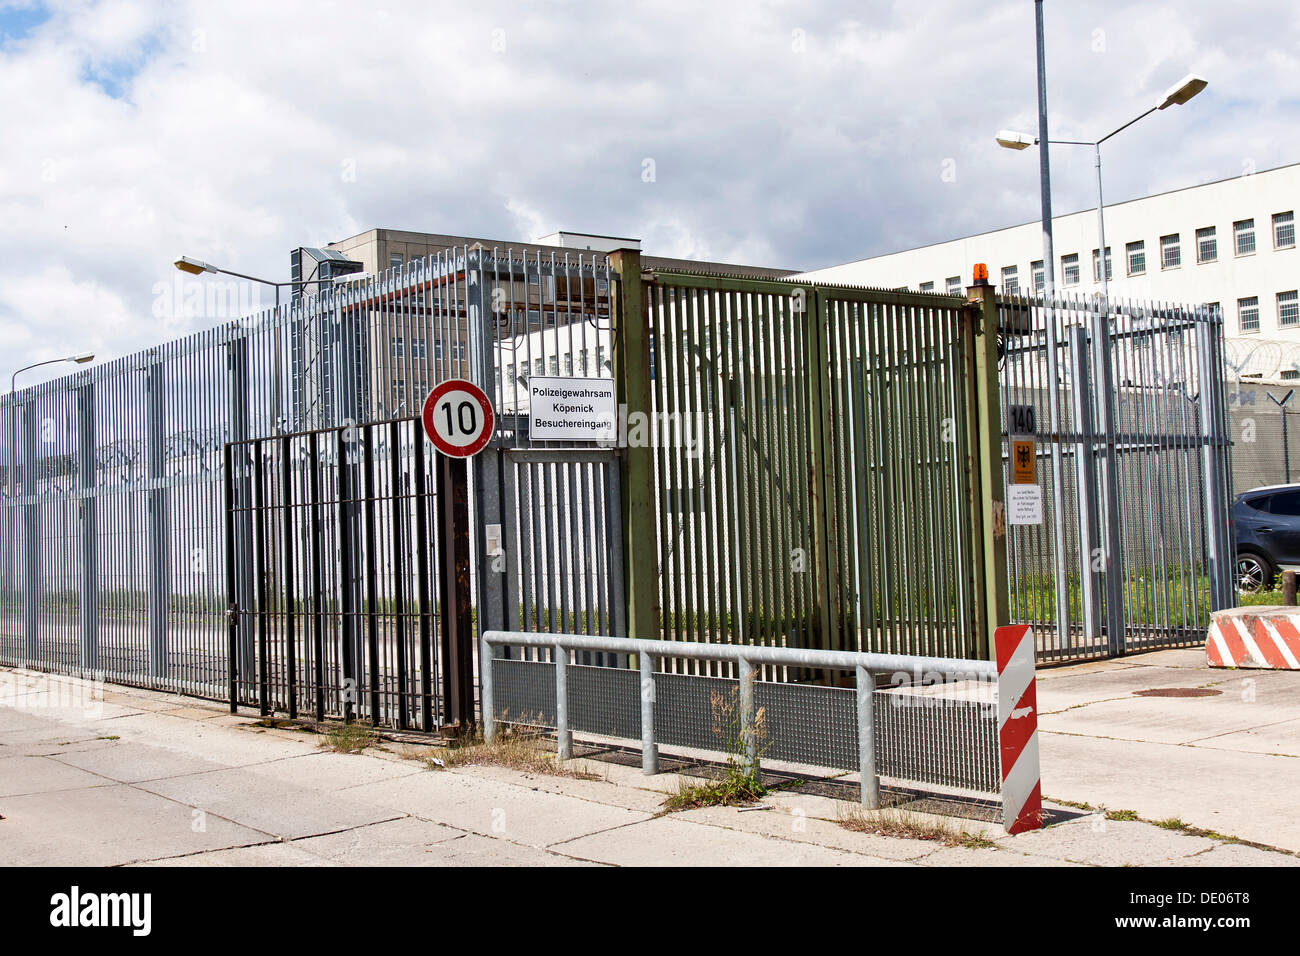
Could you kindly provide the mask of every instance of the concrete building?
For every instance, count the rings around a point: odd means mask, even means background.
[[[1300,163],[1105,206],[1106,256],[1110,294],[1113,298],[1218,305],[1223,309],[1226,336],[1300,342],[1300,254],[1296,247],[1295,209],[1300,203]],[[1041,293],[1044,281],[1041,224],[1037,221],[801,274],[819,281],[958,294],[970,280],[974,263],[987,263],[990,280],[1004,292]],[[1069,294],[1094,294],[1101,290],[1096,209],[1089,209],[1053,218],[1057,291]]]

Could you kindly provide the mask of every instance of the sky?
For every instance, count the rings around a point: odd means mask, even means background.
[[[524,241],[561,229],[640,238],[645,252],[807,270],[1034,220],[1039,214],[1037,152],[1001,150],[992,137],[1002,127],[1037,131],[1032,0],[786,3],[778,2],[439,2],[0,0],[0,371],[86,349],[109,359],[234,318],[186,306],[193,282],[170,265],[183,254],[253,275],[286,280],[290,248],[325,244],[376,226]],[[1047,2],[1045,10],[1051,136],[1093,140],[1149,108],[1188,71],[1208,78],[1209,87],[1188,105],[1155,113],[1104,146],[1108,203],[1300,161],[1300,5],[1293,1]],[[1058,215],[1091,206],[1096,195],[1089,149],[1052,148],[1053,204]],[[236,309],[270,303],[270,291],[251,285],[234,300]],[[23,375],[24,385],[69,370],[53,366]]]

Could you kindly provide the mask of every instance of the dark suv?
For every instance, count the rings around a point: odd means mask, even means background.
[[[1236,540],[1235,574],[1238,589],[1242,591],[1258,591],[1272,588],[1275,574],[1283,570],[1300,570],[1300,483],[1252,489],[1238,496],[1232,509]]]

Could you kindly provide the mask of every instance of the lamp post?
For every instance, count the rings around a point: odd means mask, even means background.
[[[1099,242],[1097,269],[1104,299],[1108,299],[1108,286],[1102,181],[1101,144],[1153,113],[1177,105],[1185,104],[1208,85],[1206,80],[1194,74],[1189,74],[1165,92],[1162,101],[1095,141],[1052,140],[1047,138],[1046,127],[1045,100],[1040,72],[1040,134],[1037,138],[1012,130],[1000,130],[995,138],[997,143],[1005,148],[1019,150],[1046,142],[1050,144],[1093,147],[1097,186],[1097,209]],[[1048,258],[1051,254],[1050,185],[1047,158],[1048,150],[1040,150],[1040,164],[1043,195],[1045,276],[1053,276],[1052,264]],[[1040,21],[1039,48],[1041,62],[1042,49]],[[1041,13],[1041,0],[1036,4]],[[1049,290],[1052,282],[1048,279]]]
[[[14,371],[11,377],[11,385],[9,415],[9,447],[7,471],[5,484],[10,498],[15,497],[16,491],[14,475],[16,464],[16,376],[22,372],[47,365],[68,362],[83,364],[91,362],[95,357],[93,352],[85,352],[30,364]],[[12,536],[6,551],[9,560],[13,562],[10,584],[10,595],[17,595],[16,568],[16,560],[13,554]],[[9,522],[10,534],[13,535],[13,523]]]
[[[300,287],[308,285],[317,280],[292,280],[284,282],[269,280],[218,267],[207,262],[189,257],[183,256],[174,261],[174,266],[179,270],[192,275],[213,274],[223,274],[270,286],[275,289],[275,309],[278,317],[280,307],[280,289],[285,286]],[[273,416],[277,426],[282,418],[281,400],[282,378],[282,359],[280,335],[275,336],[275,387],[273,397]]]
[[[67,362],[82,364],[92,362],[95,356],[93,352],[86,352],[43,361],[30,364],[14,371],[11,377],[10,408],[10,440],[7,482],[11,496],[13,495],[13,476],[15,464],[15,447],[16,391],[16,378],[18,374],[42,366]]]

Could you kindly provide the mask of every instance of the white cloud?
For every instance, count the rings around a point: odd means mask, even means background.
[[[171,261],[183,252],[268,278],[286,276],[288,249],[383,226],[524,240],[560,228],[642,237],[650,252],[809,268],[1031,219],[1037,215],[1037,168],[1032,156],[997,149],[992,131],[1036,124],[1032,7],[1025,2],[893,4],[647,3],[624,17],[586,4],[383,4],[234,1],[222,4],[79,0],[52,4],[48,21],[0,50],[0,339],[14,364],[57,353],[80,335],[104,354],[129,352],[161,338],[153,288],[174,279]],[[1292,3],[1246,1],[1227,8],[1211,3],[1047,4],[1050,103],[1054,135],[1097,136],[1139,112],[1189,68],[1209,76],[1211,88],[1188,107],[1159,113],[1107,145],[1107,193],[1113,200],[1237,173],[1247,159],[1262,168],[1300,159],[1295,77],[1300,29]],[[1055,207],[1064,212],[1091,202],[1090,158],[1081,151],[1054,154]],[[213,317],[181,315],[163,331],[209,326]],[[642,181],[646,158],[655,162],[654,182]]]

